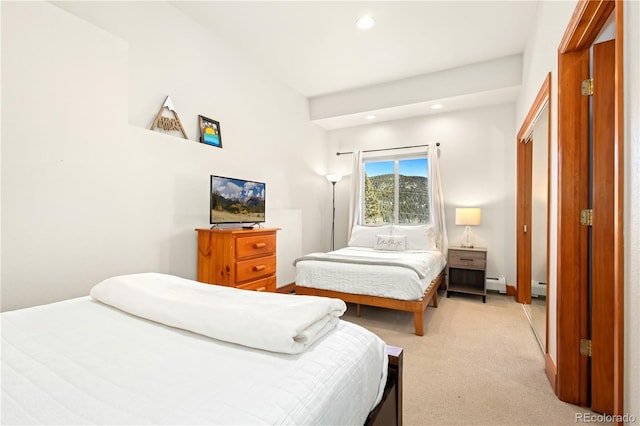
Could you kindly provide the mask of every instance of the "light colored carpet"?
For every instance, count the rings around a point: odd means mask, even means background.
[[[405,425],[575,425],[577,413],[593,413],[587,409],[562,402],[554,394],[544,371],[544,358],[521,305],[506,295],[489,294],[485,305],[478,296],[453,295],[448,299],[440,291],[438,308],[429,307],[425,313],[425,334],[421,337],[414,335],[413,314],[363,306],[360,319],[355,314],[355,305],[350,305],[343,319],[356,323],[372,331],[389,344],[402,347],[404,351],[404,385],[403,412]]]

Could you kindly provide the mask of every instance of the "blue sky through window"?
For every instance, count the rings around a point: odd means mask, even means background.
[[[417,158],[419,159],[399,160],[399,174],[406,176],[418,176],[427,177],[428,171],[428,164],[426,158]],[[376,162],[365,162],[365,172],[368,177],[394,173],[394,161],[380,161]]]
[[[425,158],[418,158],[420,159],[400,160],[399,165],[399,174],[405,176],[416,176],[427,177],[428,168],[427,159]]]
[[[394,174],[394,161],[382,161],[380,162],[365,162],[365,171],[366,175],[371,177],[374,176],[389,174]]]

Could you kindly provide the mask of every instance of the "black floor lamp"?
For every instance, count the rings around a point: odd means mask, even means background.
[[[333,251],[335,248],[335,186],[337,182],[341,180],[342,176],[337,174],[329,174],[325,176],[332,185],[332,203],[333,207],[332,214],[331,242],[331,250]]]

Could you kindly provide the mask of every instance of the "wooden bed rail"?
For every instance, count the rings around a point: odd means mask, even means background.
[[[402,426],[403,417],[402,414],[402,395],[403,383],[402,379],[403,373],[403,349],[395,346],[387,345],[387,353],[389,362],[388,369],[387,380],[384,393],[380,402],[369,415],[364,426]]]
[[[373,296],[332,291],[300,286],[296,284],[295,289],[296,294],[337,298],[349,303],[353,303],[357,305],[363,305],[372,306],[410,312],[414,314],[414,320],[415,334],[421,337],[424,333],[424,329],[423,320],[425,311],[430,302],[437,308],[438,304],[437,291],[443,280],[444,270],[432,281],[421,299],[416,301],[409,301]],[[357,308],[359,312],[359,306]]]

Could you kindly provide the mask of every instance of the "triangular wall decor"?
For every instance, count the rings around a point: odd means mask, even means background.
[[[165,101],[159,111],[151,126],[150,130],[153,130],[157,127],[161,128],[166,131],[179,130],[183,135],[185,139],[189,139],[172,102],[168,95]],[[162,114],[165,108],[166,108],[173,113],[175,118],[171,118],[163,116]]]

